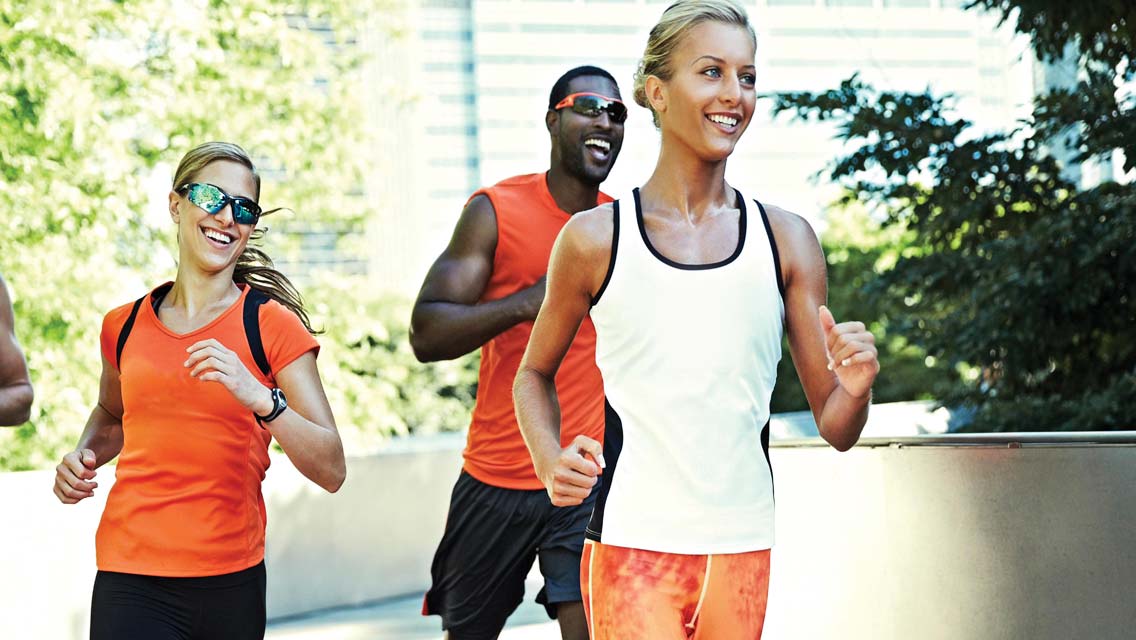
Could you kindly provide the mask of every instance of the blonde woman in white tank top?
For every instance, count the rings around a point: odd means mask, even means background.
[[[773,481],[768,459],[768,417],[783,329],[787,331],[793,360],[822,436],[841,452],[856,444],[867,417],[871,387],[879,369],[873,335],[859,322],[837,323],[824,304],[827,292],[825,261],[814,231],[802,217],[746,198],[724,179],[727,160],[753,116],[756,98],[755,37],[744,11],[730,0],[677,1],[653,28],[636,80],[635,101],[650,110],[662,137],[656,171],[644,185],[614,202],[574,216],[561,233],[552,256],[545,299],[515,383],[516,414],[537,472],[556,506],[579,504],[599,481],[600,492],[588,531],[581,579],[592,639],[761,638],[768,588],[769,551],[773,543]],[[580,323],[590,313],[597,332],[597,363],[603,375],[606,400],[605,445],[581,436],[565,449],[559,443],[560,414],[553,379]]]

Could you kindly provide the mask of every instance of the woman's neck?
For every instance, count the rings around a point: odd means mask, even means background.
[[[714,162],[709,162],[696,156],[689,148],[675,143],[669,143],[664,137],[655,170],[640,190],[645,208],[661,213],[673,213],[692,224],[696,224],[716,211],[734,206],[732,191],[726,183],[724,178],[726,159]]]
[[[240,290],[233,281],[233,269],[229,268],[217,273],[205,273],[185,266],[179,268],[174,284],[163,302],[163,306],[172,306],[184,313],[188,319],[221,306],[229,306],[240,294]]]

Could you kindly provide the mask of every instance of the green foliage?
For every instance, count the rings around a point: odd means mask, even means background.
[[[475,352],[453,361],[423,364],[416,361],[409,343],[410,300],[375,293],[361,282],[337,279],[324,282],[314,288],[311,306],[316,325],[327,330],[321,337],[320,361],[321,375],[347,449],[354,452],[371,450],[391,435],[423,434],[464,429],[468,424],[477,386],[479,357]]]
[[[850,206],[834,210],[827,218],[828,227],[821,237],[828,270],[828,304],[839,321],[856,320],[864,322],[876,337],[881,370],[873,389],[873,398],[876,403],[931,399],[949,392],[957,383],[957,374],[945,363],[928,356],[922,348],[913,344],[896,331],[896,318],[905,313],[901,305],[891,304],[889,298],[867,294],[868,287],[883,273],[897,262],[911,242],[911,235],[897,225],[882,229],[861,207]],[[809,406],[792,363],[787,338],[782,345],[783,355],[778,367],[778,379],[771,401],[771,411],[778,412],[809,410]]]
[[[1061,137],[1085,159],[1126,151],[1126,170],[1136,168],[1136,97],[1117,88],[1136,79],[1131,53],[1136,22],[1131,3],[1109,2],[1093,13],[1058,2],[991,0],[971,4],[1005,11],[1020,8],[1018,28],[1032,36],[1041,55],[1058,55],[1073,34],[1084,77],[1079,87],[1039,98],[1031,122],[1009,132],[975,136],[971,121],[953,115],[950,98],[877,91],[853,78],[829,92],[780,95],[775,110],[837,123],[854,150],[831,167],[831,177],[848,185],[850,197],[886,214],[889,225],[901,225],[913,233],[913,245],[867,289],[880,304],[903,304],[901,311],[891,315],[895,332],[962,373],[965,385],[939,398],[945,403],[975,408],[974,429],[991,430],[1115,429],[1136,427],[1136,341],[1130,329],[1136,321],[1136,251],[1136,186],[1109,182],[1088,189],[1065,179],[1047,147]]]
[[[369,141],[363,129],[359,48],[352,46],[371,16],[381,15],[380,1],[319,0],[219,2],[0,0],[0,221],[0,268],[13,291],[18,335],[26,350],[37,398],[30,424],[0,433],[0,468],[20,469],[49,465],[75,441],[95,400],[99,370],[98,336],[102,314],[173,275],[174,232],[162,205],[179,156],[197,143],[217,139],[238,142],[254,155],[265,179],[261,200],[267,209],[285,205],[306,219],[356,226],[369,213],[359,194]],[[287,237],[270,236],[274,255],[288,248]]]

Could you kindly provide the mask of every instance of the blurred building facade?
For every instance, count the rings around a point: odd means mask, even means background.
[[[375,93],[373,118],[386,144],[379,148],[369,189],[380,212],[370,231],[370,271],[378,276],[377,286],[413,295],[431,261],[445,245],[470,191],[506,177],[548,168],[549,142],[542,120],[552,82],[569,67],[591,63],[609,70],[619,82],[624,98],[631,103],[632,77],[649,31],[671,0],[410,0],[383,20],[396,37],[378,36],[364,45],[375,55],[367,90]],[[827,90],[855,73],[880,89],[953,93],[960,114],[986,129],[1009,128],[1028,113],[1034,90],[1034,63],[1026,41],[988,15],[959,9],[964,0],[751,0],[743,3],[758,33],[758,93]],[[731,160],[727,178],[750,196],[794,210],[823,226],[823,210],[838,194],[836,187],[814,177],[842,150],[830,125],[790,123],[788,117],[771,118],[768,100],[760,100],[752,124]],[[631,105],[622,154],[604,189],[618,197],[643,182],[653,169],[659,142],[647,110]]]

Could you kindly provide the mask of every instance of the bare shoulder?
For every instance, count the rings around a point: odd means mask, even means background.
[[[456,257],[476,255],[491,260],[496,248],[497,238],[497,222],[495,209],[491,199],[486,194],[477,194],[467,202],[463,209],[446,252],[449,257]]]
[[[561,232],[560,242],[573,253],[583,258],[598,258],[610,254],[614,230],[614,208],[612,203],[606,203],[591,209],[574,214]]]
[[[614,222],[613,208],[609,203],[574,214],[561,231],[555,245],[549,273],[550,293],[559,289],[562,283],[568,283],[568,289],[576,292],[585,303],[599,290],[610,261]]]
[[[492,236],[494,241],[496,238],[497,228],[496,212],[492,201],[488,195],[481,193],[471,198],[464,207],[456,229],[455,236]]]
[[[825,260],[819,240],[813,228],[806,218],[775,205],[763,205],[769,219],[770,226],[778,250],[783,281],[788,289],[795,290],[794,283],[800,280],[797,276],[804,276],[804,282],[814,283],[826,280]]]
[[[478,193],[468,201],[463,210],[467,214],[476,218],[483,218],[487,217],[495,221],[495,210],[492,201],[489,196],[484,193]]]
[[[787,249],[801,249],[800,242],[809,245],[819,245],[816,234],[808,220],[802,216],[775,205],[762,204],[768,216],[771,227],[779,246],[783,246]]]

